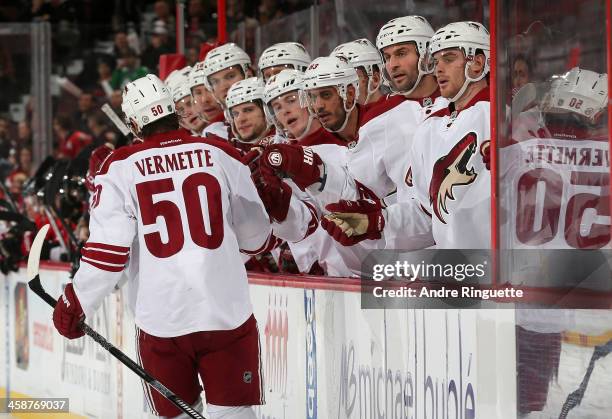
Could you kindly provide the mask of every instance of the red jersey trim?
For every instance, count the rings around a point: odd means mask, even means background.
[[[437,88],[430,96],[419,98],[408,98],[403,95],[390,95],[386,97],[386,100],[377,102],[370,107],[366,105],[365,109],[366,113],[360,126],[364,125],[368,122],[385,113],[406,101],[417,101],[422,107],[429,106],[434,103],[435,99],[439,97],[441,92]]]
[[[487,87],[485,87],[474,96],[466,105],[463,109],[456,111],[454,103],[452,102],[446,107],[439,110],[435,112],[428,116],[428,118],[450,116],[455,111],[457,116],[461,112],[473,106],[477,103],[483,101],[490,102],[490,89]]]
[[[301,146],[312,146],[326,144],[333,144],[341,146],[347,146],[347,143],[322,127],[319,128],[319,129],[300,140],[297,144]]]
[[[182,144],[200,143],[216,147],[220,149],[230,156],[239,161],[241,161],[240,153],[223,139],[213,134],[206,137],[195,137],[183,132],[179,130],[156,134],[146,138],[144,142],[130,146],[123,147],[113,152],[100,168],[98,174],[103,174],[107,173],[112,163],[123,160],[138,152],[154,148],[162,148]]]

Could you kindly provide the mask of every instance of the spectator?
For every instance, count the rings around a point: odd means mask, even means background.
[[[20,147],[31,147],[32,143],[32,132],[30,127],[27,121],[22,121],[18,123],[18,128],[17,133],[18,143]]]
[[[213,19],[210,11],[206,9],[202,0],[190,0],[188,4],[186,21],[188,22],[188,26],[186,36],[186,44],[193,46],[197,45],[207,39],[209,34],[212,34],[215,30],[216,21]]]
[[[126,32],[122,31],[118,31],[120,32],[115,33],[114,39],[113,56],[118,57],[129,51],[129,46]]]
[[[65,115],[57,115],[54,119],[53,124],[53,128],[58,140],[57,155],[58,158],[66,158],[73,159],[80,151],[84,147],[92,141],[92,139],[88,134],[74,129],[72,119]]]
[[[277,0],[262,0],[259,6],[257,12],[259,24],[265,24],[275,19],[282,17],[284,14],[278,5]]]
[[[198,48],[194,47],[191,47],[187,49],[185,54],[186,58],[186,65],[189,66],[193,67],[198,61],[199,56],[199,52]]]
[[[165,0],[159,0],[154,3],[153,9],[155,16],[154,15],[153,26],[159,22],[163,22],[166,28],[175,28],[175,20],[173,16],[170,11],[170,7],[169,3]]]
[[[10,124],[8,119],[0,117],[0,159],[8,159],[10,151],[12,147],[12,142],[10,136]]]
[[[111,94],[110,96],[109,103],[111,107],[116,114],[121,117],[123,114],[121,106],[122,102],[122,94],[121,90],[114,90]]]
[[[93,140],[89,147],[93,149],[103,144],[108,143],[115,145],[117,142],[117,138],[116,134],[109,126],[107,117],[100,111],[93,113],[88,117],[88,127],[93,136]]]
[[[168,36],[168,32],[164,23],[162,22],[156,22],[151,35],[150,43],[142,54],[142,62],[145,67],[152,70],[156,73],[158,72],[159,57],[163,54],[173,53],[173,48],[169,45]]]
[[[97,64],[98,79],[96,85],[97,89],[102,91],[100,93],[95,96],[101,96],[110,97],[113,90],[110,83],[111,83],[113,68],[113,63],[111,57],[99,57]]]
[[[87,120],[90,115],[95,111],[95,104],[93,94],[89,92],[84,92],[79,96],[78,103],[78,111],[74,115],[74,120],[76,129],[84,132],[89,133],[89,129],[87,124]]]
[[[33,175],[32,160],[32,150],[28,147],[24,147],[20,149],[19,154],[17,170],[24,173],[28,178]]]
[[[139,65],[139,59],[134,50],[129,49],[123,53],[118,60],[116,69],[114,70],[111,81],[111,86],[115,89],[122,89],[129,82],[145,76],[149,73],[147,68]]]

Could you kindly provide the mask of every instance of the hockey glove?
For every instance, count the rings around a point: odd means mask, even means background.
[[[284,144],[274,144],[265,149],[263,157],[263,164],[290,177],[300,189],[304,190],[309,186],[318,182],[324,183],[325,179],[321,175],[321,169],[318,167],[323,165],[320,157],[309,148],[296,145]]]
[[[86,333],[80,328],[80,323],[84,318],[84,313],[78,300],[71,283],[66,285],[63,295],[58,300],[53,313],[53,322],[59,333],[69,339],[73,339],[81,337]]]
[[[336,241],[345,246],[350,246],[367,239],[380,239],[385,223],[381,205],[378,200],[364,199],[353,201],[342,200],[337,203],[327,205],[326,209],[332,213],[321,219],[321,225]]]
[[[279,223],[285,221],[289,209],[292,192],[290,186],[273,174],[272,170],[262,165],[252,174],[252,178],[258,193],[270,218]]]

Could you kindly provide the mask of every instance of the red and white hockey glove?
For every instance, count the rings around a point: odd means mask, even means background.
[[[85,316],[71,283],[66,285],[63,295],[58,300],[53,313],[53,322],[58,332],[62,335],[69,339],[73,339],[81,337],[86,333],[80,328],[80,323],[84,318]]]
[[[321,223],[322,227],[337,241],[344,246],[350,246],[367,239],[380,239],[385,223],[380,200],[362,199],[361,200],[353,201],[342,200],[336,203],[327,205],[326,209],[332,213],[322,218]]]
[[[323,166],[323,163],[318,155],[309,148],[297,145],[285,144],[274,144],[265,149],[263,157],[263,164],[290,177],[300,189],[304,190],[308,187],[318,182],[325,183],[325,176],[321,174],[321,170],[319,166]]]
[[[288,213],[292,192],[290,187],[273,173],[272,170],[264,166],[260,166],[257,170],[253,172],[252,177],[259,195],[269,216],[275,221],[279,223],[283,222],[286,218]]]

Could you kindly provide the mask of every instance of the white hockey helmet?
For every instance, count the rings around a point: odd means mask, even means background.
[[[297,70],[287,69],[277,74],[273,75],[267,82],[264,88],[264,111],[269,123],[275,125],[277,132],[284,132],[285,130],[277,119],[271,102],[278,97],[290,92],[295,92],[298,97],[299,103],[302,108],[306,108],[306,101],[302,90],[303,82],[303,73]],[[309,131],[312,120],[312,115],[310,115],[308,124],[304,133]]]
[[[481,23],[468,21],[451,23],[437,30],[431,39],[429,47],[429,53],[432,56],[439,51],[452,48],[459,48],[463,53],[468,61],[465,66],[465,75],[466,79],[461,89],[450,101],[453,102],[459,99],[463,95],[469,84],[483,79],[490,72],[490,39],[488,30]],[[484,68],[481,74],[475,78],[471,78],[468,73],[469,67],[477,51],[482,51],[485,57],[485,63]]]
[[[206,76],[204,70],[204,61],[200,61],[195,64],[189,74],[188,79],[188,83],[190,90],[197,86],[203,85],[208,88]]]
[[[550,90],[543,100],[541,106],[544,111],[556,110],[563,110],[573,112],[593,120],[599,115],[601,111],[607,109],[608,95],[608,77],[606,73],[602,74],[587,70],[574,67],[566,73],[562,75],[553,77]]]
[[[417,87],[424,75],[432,73],[433,69],[428,63],[427,48],[434,31],[430,24],[424,17],[416,15],[412,15],[392,19],[381,28],[376,39],[376,47],[380,53],[384,65],[384,60],[383,49],[389,46],[399,44],[411,42],[415,44],[419,54],[418,71],[417,79],[413,87],[408,91],[395,91],[386,70],[383,69],[382,75],[386,83],[397,93],[408,95],[412,93]]]
[[[177,102],[187,96],[191,96],[191,92],[189,84],[189,75],[192,69],[191,65],[178,70],[175,70],[169,74],[165,81],[172,95],[174,101]]]
[[[212,90],[208,78],[213,74],[228,68],[235,66],[239,66],[246,77],[251,64],[251,60],[247,53],[234,43],[227,43],[211,50],[207,55],[203,63],[203,70],[205,78],[204,83],[207,89]]]
[[[347,62],[337,57],[319,57],[310,64],[304,74],[303,83],[303,90],[308,101],[308,90],[331,86],[335,87],[343,102],[343,106],[346,113],[345,120],[341,127],[334,132],[342,131],[348,121],[350,113],[356,105],[359,88],[359,80],[356,70]],[[355,91],[355,99],[350,109],[347,105],[347,95],[348,87],[352,85]]]
[[[375,46],[367,38],[363,38],[357,40],[342,44],[335,48],[330,55],[346,60],[356,69],[363,66],[368,79],[366,103],[372,93],[377,90],[379,86],[374,86],[371,84],[375,65],[380,72],[383,68],[381,56]]]
[[[272,45],[263,51],[259,59],[258,64],[259,71],[261,72],[266,68],[277,66],[290,65],[296,70],[304,71],[311,61],[310,55],[302,44],[295,42],[284,42]]]
[[[263,101],[264,97],[264,84],[262,79],[255,77],[251,77],[234,83],[227,92],[225,114],[226,120],[230,122],[235,135],[241,140],[242,140],[236,130],[234,124],[233,117],[231,112],[232,108],[238,105],[249,102],[254,102],[261,106],[263,112],[264,105]],[[270,124],[266,117],[266,124],[269,129]]]
[[[123,90],[123,94],[122,109],[126,117],[128,125],[136,136],[139,136],[143,127],[155,121],[171,114],[175,114],[175,104],[168,88],[155,74],[149,74],[143,77],[128,83]]]

